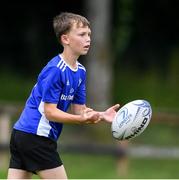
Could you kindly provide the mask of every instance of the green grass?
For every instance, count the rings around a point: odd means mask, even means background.
[[[164,179],[166,178],[170,179],[175,178],[179,178],[178,168],[179,160],[179,159],[167,159],[139,158],[141,159],[135,158],[130,158],[129,161],[128,173],[127,176],[120,176],[117,172],[117,157],[112,156],[108,155],[109,156],[103,155],[97,155],[75,154],[68,154],[62,153],[61,156],[64,162],[64,165],[66,169],[68,176],[71,179],[99,179],[128,178],[137,179],[141,178],[145,179],[150,178],[157,178]],[[0,177],[1,179],[6,178],[6,176],[7,172],[5,171],[0,170]],[[33,178],[38,178],[37,176],[33,176]]]
[[[123,178],[157,178],[162,178],[160,179],[169,178],[179,178],[178,170],[178,166],[179,160],[171,159],[149,159],[145,158],[141,159],[130,158],[129,168],[128,170],[128,174],[126,177],[120,176],[117,172],[117,157],[110,156],[85,155],[74,154],[72,155],[64,154],[62,156],[69,178],[89,178],[91,179],[96,178],[96,179],[100,178],[104,179]]]
[[[168,178],[169,179],[175,178],[179,178],[178,170],[178,166],[179,160],[175,159],[132,159],[131,162],[130,169],[129,173],[128,178],[135,178],[133,179],[143,178],[148,179],[146,178],[152,179],[157,178],[164,179]]]
[[[6,179],[7,177],[7,171],[5,170],[0,169],[0,179]]]
[[[121,105],[135,99],[144,98],[150,101],[154,112],[159,108],[179,109],[178,96],[179,84],[169,79],[163,79],[155,74],[147,74],[138,75],[129,71],[127,72],[121,72],[116,76],[115,81],[116,85],[113,92],[115,101]],[[64,162],[69,178],[109,178],[125,178],[119,175],[118,175],[116,166],[117,162],[117,158],[112,156],[77,154],[63,154],[61,156]],[[159,178],[163,179],[179,178],[178,168],[179,160],[177,159],[154,159],[140,158],[142,159],[131,158],[127,178]],[[132,141],[132,143],[139,144],[149,144],[157,146],[179,146],[179,139],[175,137],[179,137],[178,125],[174,124],[164,124],[150,123],[147,129],[137,138]],[[33,81],[10,73],[6,74],[1,72],[0,77],[0,81],[2,85],[0,91],[0,101],[4,102],[8,101],[11,102],[24,103],[29,94],[35,82],[35,78]],[[64,130],[65,142],[67,137],[73,141],[77,139],[80,141],[87,138],[101,142],[107,143],[113,141],[109,126],[100,124],[93,127],[89,126],[88,127],[84,126],[83,128],[80,126],[69,129]],[[7,171],[0,169],[0,178],[6,178]],[[73,131],[74,135],[69,134]]]

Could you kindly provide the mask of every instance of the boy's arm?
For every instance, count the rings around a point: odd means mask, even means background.
[[[120,105],[118,104],[115,105],[109,108],[103,112],[99,112],[100,116],[99,119],[102,120],[106,121],[107,122],[112,123],[113,120],[116,114],[118,109],[119,109]]]
[[[99,113],[99,120],[98,118],[99,122],[101,120],[111,123],[113,120],[116,114],[116,112],[119,108],[121,106],[118,104],[115,105],[102,112],[98,112],[96,111],[94,112]],[[85,109],[87,109],[86,105],[84,105],[72,104],[71,107],[72,113],[75,114],[79,114]]]
[[[78,115],[82,113],[81,112],[85,110],[87,108],[85,104],[84,105],[76,104],[71,104],[71,105],[70,109],[72,114]],[[90,108],[89,107],[89,109],[90,109]]]
[[[87,108],[84,106],[78,109],[82,109],[79,111],[80,113],[73,114],[67,113],[62,111],[57,108],[57,104],[48,103],[44,103],[44,113],[47,119],[51,121],[65,123],[94,123],[98,122],[99,118],[99,113],[92,110],[93,109]]]

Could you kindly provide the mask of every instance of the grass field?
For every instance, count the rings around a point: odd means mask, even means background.
[[[178,168],[179,160],[179,159],[157,159],[139,158],[141,159],[131,158],[129,160],[129,164],[128,175],[124,177],[125,176],[120,176],[117,172],[117,159],[113,156],[96,155],[76,154],[69,154],[63,153],[61,156],[64,162],[68,176],[71,179],[104,179],[125,178],[139,179],[140,178],[145,179],[149,178],[164,179],[168,178],[169,179],[179,178]],[[6,178],[6,173],[8,172],[0,170],[0,177],[1,179]],[[33,178],[38,178],[37,176],[33,176]]]
[[[118,175],[117,170],[117,159],[114,157],[110,156],[106,156],[100,155],[102,156],[92,155],[69,155],[65,154],[61,157],[63,157],[65,166],[66,167],[69,178],[91,178],[89,179],[96,178],[103,178],[101,179],[108,178],[106,179],[115,178],[162,178],[160,179],[169,178],[179,178],[178,170],[178,166],[179,160],[161,159],[138,159],[132,158],[131,157],[129,166],[128,175],[125,177]]]
[[[124,177],[117,173],[117,161],[116,157],[108,155],[95,155],[79,154],[75,153],[71,154],[63,153],[61,156],[67,171],[68,177],[72,179],[104,179],[123,178],[140,179],[138,178],[147,179],[155,178],[160,179],[179,179],[179,159],[172,159],[136,158],[131,157],[127,176]],[[170,110],[177,109],[177,114],[179,105],[178,100],[178,95],[179,85],[168,79],[161,79],[154,75],[133,76],[133,74],[127,76],[125,72],[116,78],[116,82],[120,82],[117,87],[115,87],[113,92],[115,101],[119,103],[125,103],[132,100],[140,98],[146,98],[151,102],[154,114],[158,108],[167,108]],[[13,74],[8,74],[8,75],[1,73],[0,78],[1,84],[3,84],[0,91],[0,101],[4,106],[4,102],[14,102],[18,104],[24,104],[35,82],[35,80],[27,80],[26,78],[18,77]],[[133,140],[132,142],[138,144],[147,144],[157,146],[179,146],[179,138],[175,138],[179,136],[178,128],[179,124],[167,124],[151,123],[143,135]],[[86,127],[73,127],[71,126],[64,130],[61,140],[69,143],[78,141],[80,142],[88,137],[102,143],[107,143],[112,141],[111,137],[110,128],[100,124],[100,128],[97,124],[93,129],[91,126]],[[6,178],[7,171],[0,168],[0,179]],[[69,132],[74,133],[72,136]],[[16,117],[12,119],[16,121]],[[33,177],[37,179],[37,176]]]

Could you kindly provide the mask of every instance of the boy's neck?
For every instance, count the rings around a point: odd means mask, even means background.
[[[60,54],[63,59],[71,68],[76,69],[77,67],[77,61],[78,57],[74,55],[68,53],[62,52],[64,53]]]

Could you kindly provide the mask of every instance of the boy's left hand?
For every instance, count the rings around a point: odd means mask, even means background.
[[[118,109],[119,109],[120,105],[118,104],[115,105],[109,108],[105,111],[100,113],[100,118],[99,116],[100,120],[103,120],[107,122],[112,123],[113,120],[116,114]]]

